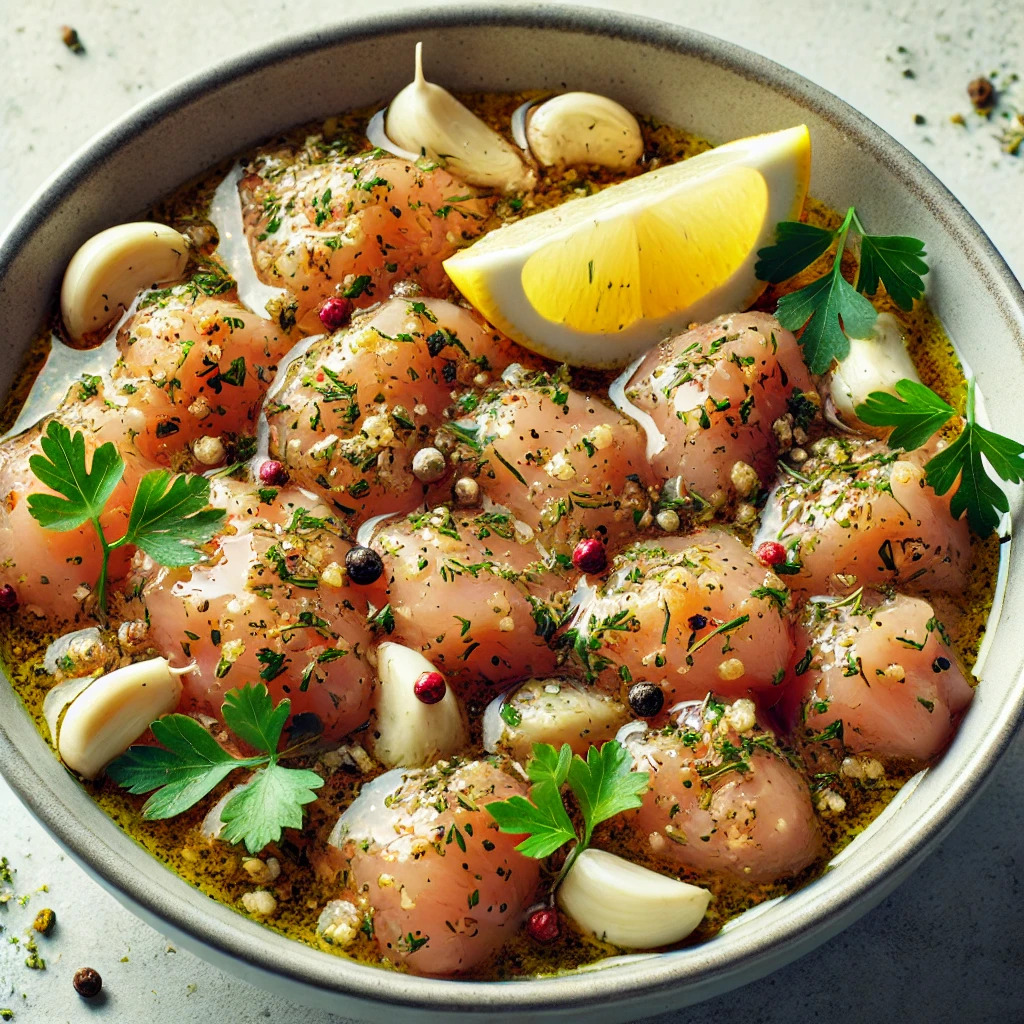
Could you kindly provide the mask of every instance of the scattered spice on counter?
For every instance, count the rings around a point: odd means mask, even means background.
[[[61,38],[65,46],[74,54],[81,55],[86,52],[76,29],[68,25],[64,25],[60,27]]]
[[[73,977],[73,985],[77,994],[86,999],[95,998],[102,990],[102,979],[99,973],[91,968],[85,967],[76,971]]]
[[[996,105],[997,95],[994,85],[989,78],[979,77],[970,82],[967,89],[968,95],[976,111],[981,112],[989,111]]]
[[[15,1015],[13,1010],[6,1008],[0,1008],[0,1021],[11,1021],[14,1019]]]
[[[33,922],[33,929],[37,932],[44,935],[49,935],[52,931],[56,924],[56,914],[51,908],[44,908],[38,912]]]
[[[38,970],[42,971],[46,970],[46,962],[39,954],[37,943],[34,938],[28,938],[23,945],[27,953],[25,960],[25,966],[33,970]]]
[[[999,141],[1003,151],[1010,155],[1018,155],[1024,143],[1024,112],[1017,112],[1015,117],[1011,123],[1004,127],[999,137]]]

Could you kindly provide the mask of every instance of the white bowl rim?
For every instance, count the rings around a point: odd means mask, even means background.
[[[197,940],[199,944],[305,986],[379,1008],[388,1006],[489,1018],[539,1016],[555,1019],[639,1000],[676,1006],[752,980],[813,948],[873,907],[911,872],[968,809],[1024,718],[1024,692],[1019,686],[1016,700],[1006,700],[984,742],[965,760],[962,771],[965,784],[937,799],[915,829],[901,834],[874,863],[859,866],[814,907],[773,913],[771,943],[752,933],[725,951],[708,948],[701,958],[656,957],[597,972],[511,982],[452,981],[394,973],[313,951],[234,914],[227,920],[201,908],[209,901],[167,869],[166,885],[156,891],[135,871],[131,857],[140,849],[130,837],[106,847],[65,809],[59,793],[48,785],[14,743],[0,719],[0,770],[22,801],[72,855],[147,916]],[[1024,292],[984,231],[930,171],[882,129],[834,95],[765,57],[698,31],[631,14],[561,4],[529,3],[506,8],[464,3],[428,11],[404,10],[297,34],[220,63],[180,81],[129,111],[68,159],[32,197],[0,240],[0,276],[46,219],[53,203],[85,181],[93,168],[139,133],[203,94],[300,54],[370,37],[449,27],[531,28],[609,36],[693,56],[734,73],[816,112],[880,161],[924,205],[958,246],[970,254],[989,297],[1005,320],[1024,326]]]

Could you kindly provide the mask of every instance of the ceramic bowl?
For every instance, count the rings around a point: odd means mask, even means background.
[[[388,98],[408,81],[415,41],[424,40],[429,74],[451,88],[468,90],[583,89],[608,94],[630,106],[718,142],[807,122],[814,142],[812,194],[838,208],[854,203],[869,224],[925,239],[930,259],[929,300],[980,381],[991,420],[1002,433],[1024,437],[1024,293],[984,233],[946,189],[900,145],[842,101],[760,56],[702,34],[635,17],[572,7],[530,5],[454,7],[378,17],[288,39],[207,70],[138,107],[77,154],[45,185],[18,219],[0,247],[0,306],[4,311],[0,388],[6,390],[26,346],[54,299],[68,258],[89,235],[132,216],[162,194],[213,163],[295,123]],[[938,765],[911,783],[821,878],[791,896],[749,912],[704,945],[663,955],[628,958],[604,969],[515,983],[487,983],[426,979],[361,966],[287,940],[201,894],[146,854],[108,819],[51,754],[9,686],[0,684],[0,769],[31,811],[95,878],[154,927],[223,968],[298,1001],[357,1017],[385,1021],[495,1020],[620,1021],[697,1001],[764,975],[822,942],[874,906],[916,867],[976,796],[1024,715],[1023,649],[1012,625],[1024,617],[1024,548],[1004,545],[1004,594],[990,625],[984,680],[954,743]]]

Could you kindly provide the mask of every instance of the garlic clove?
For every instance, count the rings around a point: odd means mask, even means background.
[[[468,728],[463,708],[451,687],[447,687],[444,697],[435,704],[424,704],[414,693],[415,681],[425,672],[437,672],[436,668],[419,652],[396,643],[384,642],[376,648],[379,685],[376,696],[375,720],[371,723],[372,755],[387,767],[425,767],[438,759],[454,755],[468,743]]]
[[[488,705],[483,718],[483,746],[490,753],[505,753],[522,762],[530,758],[535,743],[549,743],[557,747],[568,742],[575,753],[584,754],[589,747],[613,738],[620,727],[631,718],[628,708],[612,697],[567,678],[530,679],[510,692],[496,698]]]
[[[882,313],[878,317],[871,336],[861,339],[851,338],[849,355],[835,366],[829,377],[827,387],[836,413],[843,424],[863,432],[883,436],[888,432],[885,428],[874,428],[862,423],[855,413],[856,406],[863,403],[871,392],[878,391],[895,394],[895,384],[902,379],[921,381],[910,357],[898,322],[891,314]]]
[[[52,742],[56,748],[61,717],[65,709],[86,689],[94,682],[94,677],[87,676],[65,680],[51,688],[46,694],[43,705],[43,715],[49,730]]]
[[[129,665],[97,678],[73,699],[58,726],[55,740],[59,755],[66,765],[86,779],[94,779],[109,762],[122,753],[147,730],[153,721],[175,709],[181,697],[182,687],[179,676],[193,668],[175,669],[162,657]]]
[[[670,945],[686,937],[699,925],[705,914],[711,898],[709,891],[653,871],[601,850],[588,849],[579,855],[558,890],[557,899],[563,911],[582,929],[611,944],[625,948],[642,949]]]
[[[74,341],[81,341],[84,336],[108,325],[130,307],[138,293],[145,288],[175,280],[183,275],[188,259],[188,244],[183,235],[168,226],[151,222],[131,222],[110,228],[92,237],[78,249],[66,269],[61,290],[61,311],[66,329]]]
[[[586,92],[571,92],[556,96],[526,111],[525,135],[531,153],[542,166],[595,165],[623,171],[635,165],[643,154],[644,144],[638,120],[622,105],[604,96]]]
[[[422,67],[422,43],[416,43],[416,71],[414,81],[400,92],[389,105],[384,120],[384,133],[390,142],[408,152],[420,154],[443,163],[452,173],[469,184],[511,192],[532,189],[535,180],[533,172],[509,143],[441,86],[426,81]]]

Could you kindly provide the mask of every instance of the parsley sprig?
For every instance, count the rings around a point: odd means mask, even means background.
[[[102,546],[102,568],[94,590],[101,615],[106,613],[108,564],[111,552],[129,544],[141,549],[162,566],[175,567],[194,564],[203,557],[197,546],[210,540],[225,517],[224,510],[209,509],[209,480],[192,474],[175,475],[166,470],[152,470],[142,478],[132,504],[126,534],[115,540],[109,541],[99,520],[125,469],[125,462],[111,441],[99,446],[93,453],[91,466],[87,464],[84,433],[76,432],[73,437],[66,426],[52,419],[40,441],[43,454],[32,455],[28,463],[36,478],[59,495],[36,493],[28,496],[28,512],[46,529],[65,533],[91,521]]]
[[[621,812],[641,806],[641,797],[649,785],[649,773],[633,771],[634,759],[621,744],[613,740],[598,747],[590,746],[585,760],[564,743],[560,749],[544,743],[534,745],[532,757],[526,767],[531,782],[530,799],[516,795],[507,800],[488,803],[486,808],[504,833],[527,835],[515,848],[524,855],[539,859],[549,856],[568,842],[575,844],[563,867],[556,884],[564,878],[576,858],[590,845],[594,827]],[[582,833],[577,830],[565,806],[561,788],[567,783],[582,813],[584,827]]]
[[[222,838],[231,843],[244,842],[251,855],[280,840],[282,828],[301,828],[305,805],[315,800],[324,779],[311,770],[284,767],[279,761],[294,754],[297,748],[277,752],[283,727],[290,714],[290,700],[284,699],[274,707],[266,686],[261,683],[227,691],[221,711],[226,724],[243,742],[263,753],[240,759],[226,751],[202,725],[188,715],[172,714],[153,722],[150,729],[161,746],[133,746],[107,767],[107,773],[117,783],[134,794],[152,793],[143,808],[143,817],[151,821],[174,817],[194,806],[230,774],[240,768],[256,769],[246,786],[226,803],[221,813]]]
[[[960,478],[950,504],[951,514],[958,519],[966,512],[970,526],[981,538],[990,535],[998,526],[1001,514],[1009,511],[1008,497],[986,470],[986,462],[1001,480],[1016,483],[1024,482],[1024,444],[984,428],[975,419],[975,381],[972,377],[968,382],[964,429],[959,437],[925,464],[926,480],[939,496],[946,494]],[[855,411],[858,417],[869,425],[895,428],[889,438],[890,446],[910,450],[920,447],[956,414],[955,409],[924,385],[904,378],[895,385],[897,396],[875,391]]]
[[[806,286],[780,298],[776,313],[782,326],[793,331],[803,329],[800,339],[807,365],[812,373],[824,373],[834,360],[841,360],[849,354],[849,337],[866,337],[874,325],[878,314],[866,296],[876,295],[880,281],[897,306],[908,311],[924,292],[923,276],[928,271],[923,243],[913,237],[872,235],[867,233],[854,208],[850,207],[841,225],[835,231],[801,222],[786,221],[778,223],[775,244],[760,250],[755,272],[758,279],[777,284],[785,281],[812,264],[835,244],[835,255],[831,271]],[[851,229],[860,236],[860,265],[855,287],[845,280],[841,271],[842,255]]]

